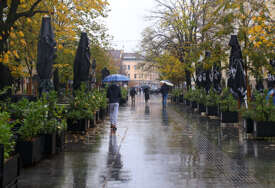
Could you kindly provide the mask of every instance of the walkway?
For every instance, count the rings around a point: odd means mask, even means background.
[[[96,139],[84,138],[85,143],[69,143],[65,152],[54,157],[43,161],[34,167],[24,169],[19,184],[19,188],[179,188],[230,187],[267,187],[275,185],[275,181],[272,177],[275,171],[275,155],[264,160],[259,159],[261,150],[255,143],[244,141],[236,127],[220,127],[218,120],[210,120],[190,112],[186,108],[170,105],[165,111],[161,108],[160,97],[152,96],[149,105],[144,104],[142,96],[138,96],[135,106],[131,105],[120,108],[119,117],[119,127],[116,133],[111,133],[108,122],[105,123],[102,135]]]

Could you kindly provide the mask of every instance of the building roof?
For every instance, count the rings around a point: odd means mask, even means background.
[[[122,59],[125,60],[134,60],[132,61],[144,60],[144,58],[140,55],[137,53],[123,53]]]
[[[121,59],[122,57],[123,51],[121,50],[108,50],[108,51],[113,58],[116,59]]]

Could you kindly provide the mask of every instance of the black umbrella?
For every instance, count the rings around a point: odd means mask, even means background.
[[[50,17],[43,17],[42,19],[42,23],[39,36],[38,48],[37,63],[37,71],[39,79],[39,90],[40,96],[42,92],[49,92],[52,88],[53,90],[53,85],[51,81],[52,71],[52,66],[54,62],[54,60],[56,56],[56,42],[54,38],[54,35],[53,30],[51,25],[51,21]]]
[[[269,71],[268,76],[268,88],[271,89],[275,83],[275,75],[273,74],[275,72],[275,60],[271,60],[270,62],[271,68],[272,66],[273,72],[272,74],[272,71]]]
[[[213,64],[212,70],[210,76],[210,80],[213,84],[213,88],[215,92],[220,93],[221,93],[222,89],[220,84],[222,75],[221,72],[221,62],[217,62]]]
[[[79,89],[81,84],[81,82],[88,82],[89,80],[90,59],[90,55],[89,40],[87,34],[88,33],[81,33],[81,37],[79,43],[76,55],[74,62],[74,73],[73,88],[75,89]]]
[[[196,67],[196,84],[198,88],[201,88],[202,86],[202,72],[203,74],[202,63],[200,62],[199,61]]]
[[[230,59],[229,66],[229,71],[228,86],[234,97],[241,99],[244,99],[246,95],[246,84],[244,68],[242,58],[242,54],[240,46],[236,35],[231,35],[231,38],[229,44],[231,47]]]
[[[104,79],[104,78],[110,75],[110,71],[105,67],[104,67],[101,72],[102,78],[103,81]],[[102,87],[105,87],[105,85],[106,84],[102,83]]]

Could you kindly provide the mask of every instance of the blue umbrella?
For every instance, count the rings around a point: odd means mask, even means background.
[[[129,78],[126,76],[119,74],[113,74],[111,75],[110,75],[104,78],[103,82],[116,82],[129,81]]]

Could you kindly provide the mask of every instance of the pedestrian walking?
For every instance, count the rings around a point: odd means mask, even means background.
[[[162,101],[163,107],[166,107],[167,103],[167,99],[169,90],[169,86],[167,84],[163,83],[161,87],[160,91],[162,95]]]
[[[268,93],[266,99],[269,100],[269,97],[272,97],[272,102],[274,106],[275,104],[275,83],[273,83],[273,87]]]
[[[135,88],[133,86],[130,90],[130,91],[131,100],[132,104],[135,104],[135,96],[137,93]]]
[[[121,90],[119,86],[118,86],[114,83],[112,83],[109,87],[107,91],[107,97],[109,100],[109,104],[110,118],[111,128],[115,130],[117,129],[117,120],[119,104],[120,98],[122,97],[121,92]]]
[[[143,89],[145,101],[146,105],[147,104],[149,99],[150,99],[150,92],[149,94],[150,91],[148,87],[147,87]]]

